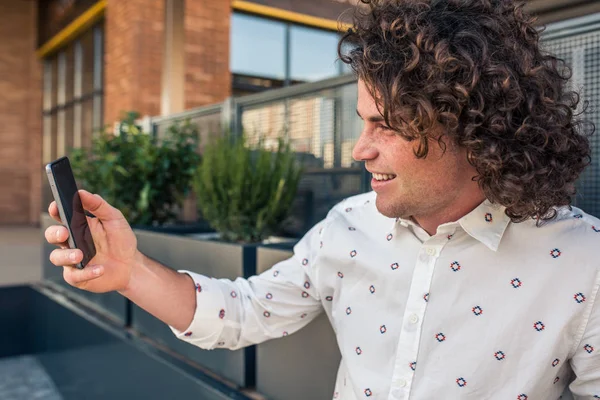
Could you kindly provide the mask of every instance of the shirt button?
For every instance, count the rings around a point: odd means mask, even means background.
[[[409,318],[409,322],[413,324],[415,324],[419,321],[419,317],[415,314],[412,314]]]
[[[433,248],[428,248],[427,250],[427,254],[431,256],[435,256],[436,252],[437,251]]]
[[[396,382],[397,386],[401,387],[405,387],[407,385],[407,381],[404,379],[398,379]]]

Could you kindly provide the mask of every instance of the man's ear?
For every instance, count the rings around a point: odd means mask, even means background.
[[[423,159],[427,157],[429,153],[429,141],[432,139],[426,136],[422,136],[415,140],[413,146],[413,151],[415,155],[418,159]]]
[[[468,150],[466,156],[468,163],[472,166],[474,166],[474,159],[473,154],[471,150]]]

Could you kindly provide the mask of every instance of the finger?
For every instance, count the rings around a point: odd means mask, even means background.
[[[68,247],[68,238],[69,234],[67,228],[61,225],[54,225],[47,228],[44,235],[46,240],[51,244]]]
[[[93,234],[96,232],[101,232],[102,226],[102,225],[101,221],[97,218],[93,217],[94,218],[88,217],[86,215],[86,219],[89,229],[86,229],[86,234],[89,233],[91,238],[93,238]]]
[[[59,213],[58,208],[55,201],[52,201],[49,206],[48,211],[50,216],[56,221],[60,223],[62,223]]]
[[[85,210],[91,213],[98,219],[102,221],[115,220],[124,219],[122,213],[107,202],[103,198],[97,194],[92,194],[85,190],[78,190],[80,197],[84,210]]]
[[[82,242],[78,243],[79,249],[88,249],[87,251],[91,252],[91,249],[95,246],[90,228],[89,221],[91,218],[87,217],[82,205],[81,196],[77,192],[73,199],[73,211],[72,218],[70,222],[70,225],[72,232],[77,232],[77,240]]]
[[[87,267],[81,270],[75,268],[69,267],[64,267],[63,273],[63,277],[66,282],[73,286],[77,286],[97,278],[103,275],[104,271],[104,267],[100,265],[96,265]]]
[[[83,234],[84,238],[84,243],[86,243],[90,252],[92,248],[95,248],[96,252],[97,252],[100,247],[96,245],[93,239],[93,235],[91,229],[90,224],[88,223],[84,230]],[[98,241],[103,244],[104,242],[102,241]],[[85,217],[89,220],[90,218]]]
[[[49,258],[52,263],[56,266],[72,266],[82,261],[83,257],[82,251],[78,249],[54,249],[50,254]]]

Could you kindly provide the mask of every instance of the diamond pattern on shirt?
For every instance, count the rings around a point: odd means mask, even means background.
[[[366,397],[404,400],[438,397],[452,400],[465,398],[557,398],[567,383],[568,362],[562,362],[575,351],[573,363],[589,370],[600,362],[595,346],[600,339],[600,320],[596,306],[598,259],[589,252],[596,247],[600,222],[578,210],[559,219],[537,227],[534,221],[512,224],[501,209],[485,203],[457,222],[440,226],[436,235],[416,237],[412,229],[422,229],[413,221],[386,218],[376,213],[375,202],[362,197],[348,199],[296,245],[294,257],[275,265],[258,279],[211,282],[195,277],[197,304],[209,302],[212,312],[201,317],[178,337],[193,344],[231,348],[250,339],[254,342],[287,336],[309,323],[322,309],[335,329],[343,360],[333,396],[344,400],[355,400]],[[589,398],[598,394],[597,388],[582,380],[580,395]],[[240,314],[249,316],[243,328],[235,328]],[[512,372],[516,367],[521,371],[517,380]],[[583,323],[584,316],[590,316],[588,325]],[[435,294],[435,301],[430,302],[430,292]]]

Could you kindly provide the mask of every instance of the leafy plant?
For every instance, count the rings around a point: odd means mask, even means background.
[[[143,131],[135,122],[139,115],[133,111],[125,114],[119,126],[119,131],[117,135],[105,130],[99,132],[93,139],[90,149],[83,148],[73,149],[70,158],[75,177],[88,190],[99,194],[121,211],[132,225],[163,225],[174,221],[176,216],[175,208],[181,207],[185,197],[191,190],[193,177],[201,158],[197,152],[199,137],[197,127],[188,121],[182,123],[178,122],[170,126],[164,138],[160,140]]]
[[[296,161],[295,154],[283,139],[279,139],[277,148],[274,152],[263,148],[261,143],[254,149],[247,146],[244,138],[235,138],[229,133],[216,138],[205,147],[202,160],[193,183],[198,202],[198,206],[204,217],[221,235],[222,240],[245,243],[260,242],[275,231],[278,226],[287,216],[296,194],[302,170]]]

